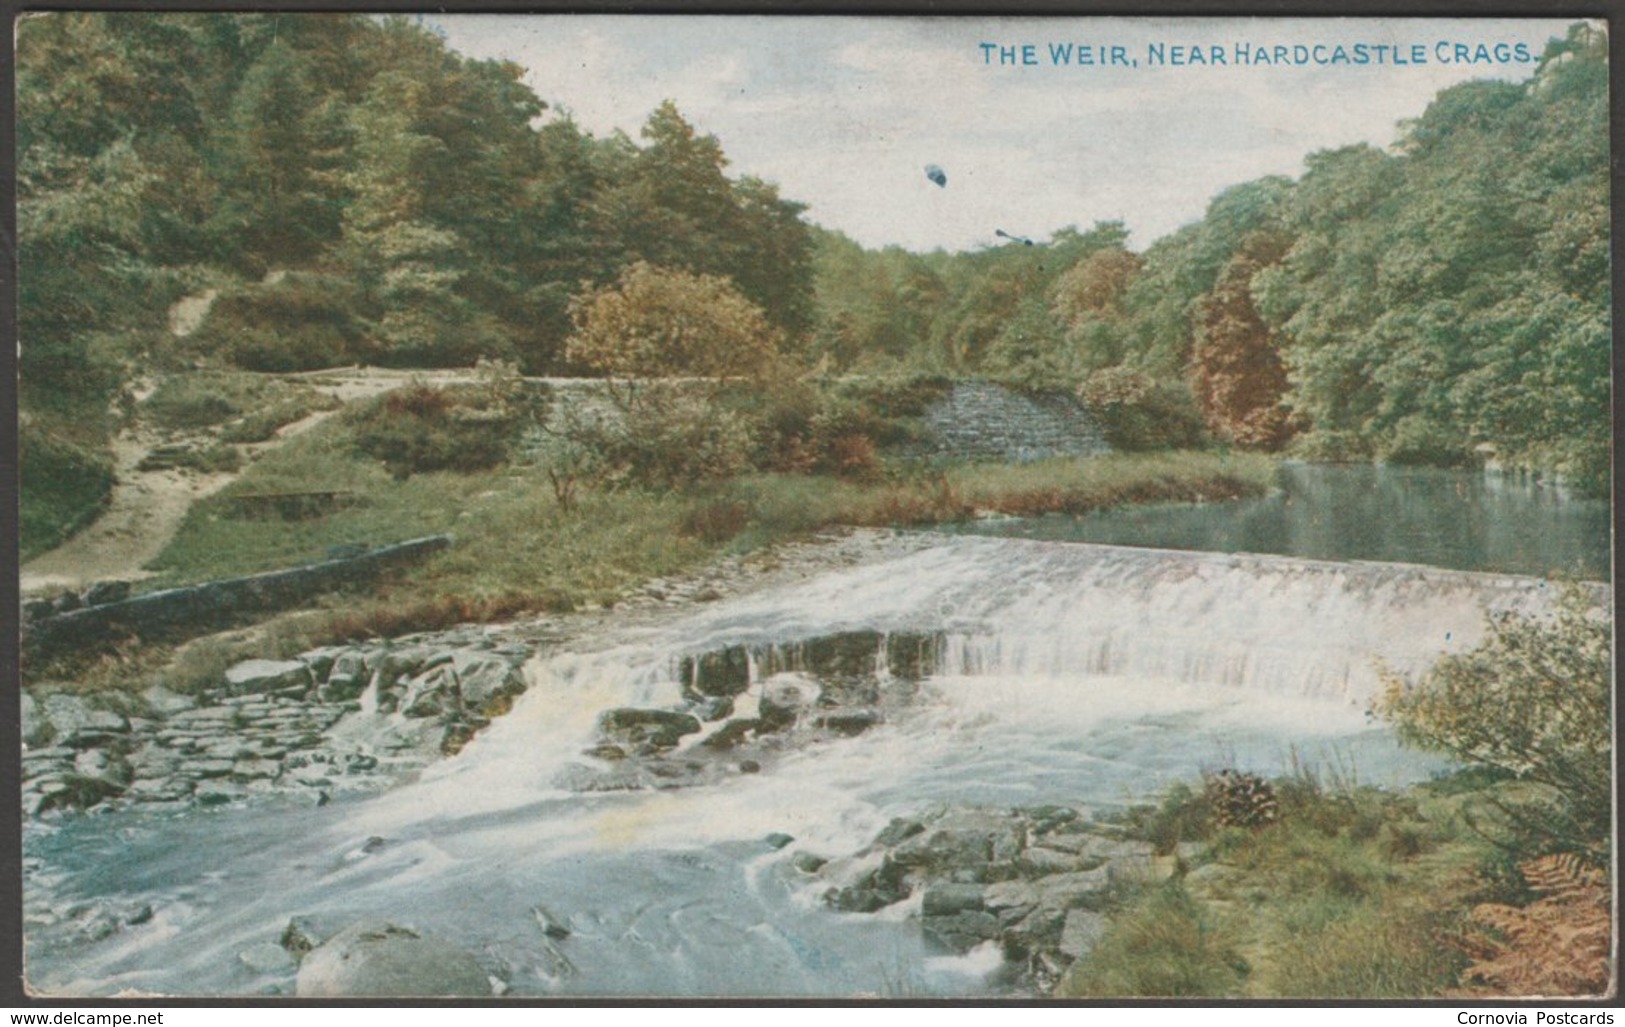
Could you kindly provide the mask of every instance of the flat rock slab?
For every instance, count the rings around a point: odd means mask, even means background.
[[[236,664],[226,670],[225,677],[228,691],[235,695],[270,692],[311,683],[310,671],[307,665],[299,660],[286,661],[251,659]]]

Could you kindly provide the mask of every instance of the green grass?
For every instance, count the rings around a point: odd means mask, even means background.
[[[1144,997],[1223,997],[1239,995],[1250,969],[1240,949],[1238,934],[1229,918],[1195,901],[1177,882],[1146,891],[1130,908],[1114,917],[1106,935],[1062,983],[1058,996],[1075,998]]]
[[[20,488],[19,493],[19,558],[23,561],[54,548],[99,515],[114,483],[111,461],[103,443],[77,437],[71,425],[53,423],[55,419],[35,417],[21,423],[19,433]]]
[[[308,386],[268,376],[238,371],[186,371],[166,376],[138,408],[139,414],[161,429],[195,429],[227,424],[228,441],[245,442],[265,441],[280,426],[302,418],[314,410],[331,408],[333,402]]]
[[[176,536],[151,567],[159,574],[139,587],[148,590],[255,573],[324,560],[334,547],[375,546],[448,532],[455,545],[418,565],[393,572],[362,594],[320,601],[317,613],[278,616],[267,622],[280,635],[256,644],[279,651],[357,636],[398,634],[461,623],[611,604],[643,581],[697,567],[723,552],[745,552],[834,525],[879,526],[923,525],[966,519],[989,509],[1014,514],[1086,510],[1128,501],[1214,499],[1265,491],[1274,468],[1265,458],[1183,453],[1050,461],[1023,467],[965,465],[934,469],[900,467],[869,482],[801,474],[750,474],[701,488],[662,490],[631,487],[585,489],[566,510],[558,502],[543,467],[520,463],[475,470],[429,470],[403,478],[358,446],[357,417],[336,417],[266,453],[229,486],[192,507]],[[236,502],[234,496],[281,492],[343,492],[345,501],[315,515],[283,520],[260,504]],[[186,658],[208,670],[226,656],[199,650]],[[181,685],[195,675],[180,670]]]
[[[1188,812],[1202,792],[1177,788],[1159,808],[1129,819],[1130,829],[1147,836],[1182,827],[1184,841],[1201,840],[1206,848],[1181,879],[1129,900],[1096,949],[1073,967],[1056,992],[1063,997],[1199,995],[1256,998],[1414,998],[1440,995],[1454,986],[1467,961],[1464,953],[1440,941],[1460,931],[1468,909],[1482,898],[1481,869],[1494,857],[1487,843],[1467,828],[1461,809],[1483,787],[1419,786],[1399,793],[1364,787],[1325,789],[1302,775],[1275,782],[1280,801],[1280,821],[1258,829],[1220,828]]]

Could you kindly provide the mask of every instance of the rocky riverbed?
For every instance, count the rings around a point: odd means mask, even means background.
[[[229,668],[213,687],[185,697],[155,687],[114,697],[56,693],[22,699],[24,813],[42,819],[139,807],[143,812],[231,816],[233,810],[266,803],[325,805],[341,793],[382,790],[457,752],[531,686],[525,664],[564,645],[609,639],[664,620],[669,611],[923,547],[928,536],[868,531],[840,533],[750,559],[730,558],[692,577],[648,582],[610,609],[513,625],[479,626],[309,650],[290,660],[249,659]],[[1171,873],[1172,863],[1076,808],[1048,806],[1028,809],[940,808],[893,822],[859,852],[822,852],[780,832],[762,840],[790,876],[817,888],[830,914],[914,919],[929,944],[945,954],[1001,961],[1009,990],[1043,994],[1104,929],[1106,906],[1114,889]],[[858,630],[760,645],[696,648],[671,669],[681,685],[679,702],[670,706],[610,707],[597,712],[598,743],[580,752],[557,785],[579,792],[694,788],[743,774],[772,774],[776,760],[846,741],[907,715],[940,659],[941,635]],[[287,930],[237,954],[264,992],[313,995],[397,993],[407,980],[416,994],[501,995],[506,969],[397,921],[320,922],[290,909]],[[25,918],[35,933],[90,943],[143,930],[165,914],[148,901],[67,902],[53,897],[53,868],[29,858]],[[537,907],[538,949],[556,967],[569,967],[572,923]],[[367,859],[391,843],[380,836],[357,845],[355,859]]]

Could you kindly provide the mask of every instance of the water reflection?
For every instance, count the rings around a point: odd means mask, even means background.
[[[1607,501],[1575,498],[1566,489],[1523,476],[1416,468],[1291,464],[1281,467],[1279,491],[1265,498],[1217,504],[1134,507],[1074,517],[983,521],[964,527],[966,532],[1039,539],[1211,551],[1271,553],[1313,559],[1411,562],[1461,570],[1497,571],[1532,575],[1563,574],[1608,581],[1611,567],[1610,513]]]

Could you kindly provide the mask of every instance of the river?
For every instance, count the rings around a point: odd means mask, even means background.
[[[860,850],[894,817],[952,805],[1014,806],[1058,802],[1104,812],[1155,798],[1168,784],[1225,766],[1273,775],[1304,766],[1343,780],[1396,787],[1439,771],[1443,763],[1401,748],[1369,711],[1383,668],[1415,677],[1442,654],[1467,650],[1482,637],[1486,610],[1545,610],[1555,589],[1535,576],[1272,556],[929,534],[912,550],[606,632],[602,639],[533,661],[525,696],[463,751],[389,793],[316,807],[262,805],[159,816],[130,811],[30,822],[24,834],[32,889],[49,894],[56,921],[27,926],[28,980],[54,994],[292,994],[294,968],[275,959],[275,943],[292,916],[306,917],[328,932],[362,918],[405,922],[471,951],[511,994],[547,996],[988,996],[1007,992],[996,955],[955,956],[929,947],[903,905],[874,914],[835,913],[820,898],[828,884],[793,867],[798,853],[834,858]],[[581,791],[598,712],[614,707],[666,707],[680,701],[682,659],[732,646],[759,647],[853,631],[937,633],[943,656],[915,701],[866,733],[786,752],[767,767],[700,786],[662,790]],[[74,928],[73,907],[98,903],[152,910],[138,925],[93,939]],[[1271,509],[1340,498],[1348,484],[1246,506],[1238,521],[1260,531]],[[1400,528],[1331,531],[1344,509],[1312,515],[1297,539],[1402,537]],[[1485,545],[1527,537],[1501,514]],[[564,941],[544,937],[534,909],[570,929]],[[1391,502],[1391,479],[1377,476],[1376,505]],[[1179,510],[1141,513],[1177,524]]]
[[[1607,500],[1575,498],[1565,487],[1528,475],[1385,466],[1286,463],[1280,468],[1279,489],[1263,498],[1205,505],[1181,504],[1128,507],[1085,515],[977,521],[963,528],[966,532],[1059,541],[1086,542],[1221,552],[1272,553],[1313,559],[1407,562],[1448,568],[1607,580],[1611,573],[1611,510]]]

